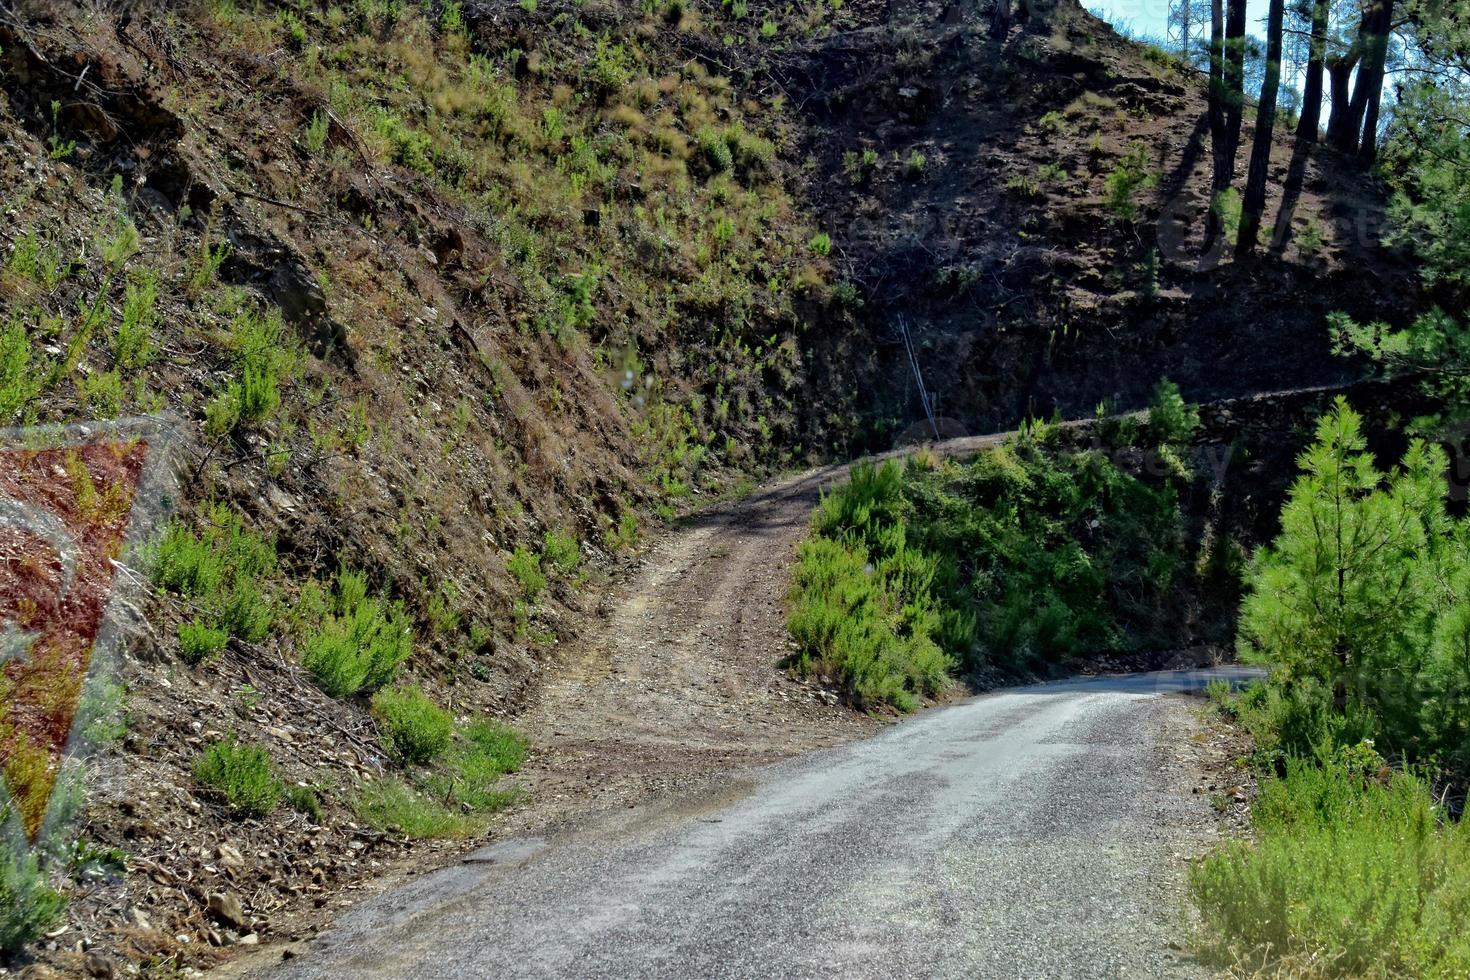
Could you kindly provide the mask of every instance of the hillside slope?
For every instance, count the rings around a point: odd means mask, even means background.
[[[996,44],[985,36],[985,10],[955,4],[584,3],[210,2],[171,7],[26,4],[0,15],[0,184],[8,216],[0,297],[0,427],[156,413],[173,419],[182,444],[176,542],[230,540],[270,559],[226,598],[157,580],[123,665],[127,731],[101,757],[82,836],[132,855],[128,876],[72,882],[71,931],[33,951],[66,970],[94,943],[131,962],[209,962],[242,936],[278,936],[297,915],[434,846],[373,826],[360,807],[362,787],[406,778],[388,757],[365,689],[330,694],[302,660],[348,613],[351,572],[412,650],[400,672],[461,719],[517,717],[555,669],[557,646],[596,626],[597,597],[637,551],[641,532],[770,472],[886,447],[921,416],[894,324],[906,317],[942,413],[970,432],[1007,428],[1029,413],[1089,414],[1099,400],[1134,407],[1162,373],[1199,399],[1341,380],[1355,371],[1328,355],[1323,302],[1365,318],[1404,308],[1391,263],[1381,283],[1351,271],[1378,248],[1334,229],[1378,208],[1375,186],[1324,155],[1306,161],[1302,192],[1282,263],[1201,263],[1193,253],[1207,154],[1189,150],[1204,109],[1199,85],[1066,2]],[[320,807],[242,820],[194,776],[200,752],[227,736],[267,747],[280,781],[318,796]],[[1107,199],[1109,177],[1141,140],[1140,180],[1127,221]],[[214,621],[248,585],[249,627]],[[226,634],[207,651],[181,642],[199,624]],[[244,915],[223,918],[211,895],[239,895]],[[20,757],[0,715],[7,770]]]

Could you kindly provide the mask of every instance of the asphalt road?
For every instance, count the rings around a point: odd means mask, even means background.
[[[1188,705],[1164,695],[1243,672],[1227,669],[1097,679],[1012,689],[920,715],[871,738],[756,770],[747,783],[684,806],[632,810],[620,821],[583,830],[562,840],[507,842],[364,903],[282,965],[256,974],[278,978],[619,977],[1116,977],[1193,975],[1195,968],[1169,944],[1182,938],[1181,855],[1197,852],[1213,826],[1205,802],[1183,790],[1168,742],[1181,738]]]

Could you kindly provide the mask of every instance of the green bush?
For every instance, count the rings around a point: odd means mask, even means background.
[[[288,803],[295,810],[304,815],[314,823],[320,824],[323,820],[324,810],[316,791],[308,786],[293,785],[286,788],[285,794]]]
[[[284,786],[273,774],[269,753],[263,746],[238,743],[232,734],[209,746],[195,763],[195,776],[203,784],[219,792],[235,813],[247,817],[264,817],[276,809],[284,792]]]
[[[372,697],[372,708],[394,755],[408,764],[425,764],[442,755],[449,746],[453,733],[453,719],[450,713],[434,704],[419,687],[383,688]]]
[[[523,546],[518,546],[505,563],[506,569],[519,584],[524,594],[529,598],[534,599],[546,588],[547,580],[538,557]]]
[[[1186,445],[1192,440],[1200,425],[1200,418],[1198,408],[1184,400],[1177,385],[1167,379],[1161,379],[1155,387],[1148,406],[1147,423],[1151,437],[1162,445]]]
[[[24,325],[18,320],[0,328],[0,426],[8,426],[24,419],[28,409],[45,387],[48,373],[33,350]]]
[[[59,921],[67,903],[64,897],[51,888],[34,855],[23,845],[7,839],[0,839],[0,954],[11,954],[41,937]]]
[[[211,508],[206,526],[197,534],[179,520],[169,522],[153,551],[152,577],[156,586],[191,600],[197,612],[192,620],[179,626],[182,658],[194,665],[223,648],[230,635],[252,643],[264,638],[276,620],[275,607],[260,581],[276,569],[275,543],[244,529],[242,516],[223,504]]]
[[[401,602],[388,603],[368,596],[366,576],[343,569],[339,574],[335,589],[321,622],[313,627],[302,642],[302,663],[323,690],[336,697],[345,697],[363,691],[374,691],[391,682],[412,651],[412,637],[409,621]]]
[[[1134,195],[1141,189],[1156,186],[1159,176],[1149,170],[1147,146],[1138,143],[1120,159],[1114,169],[1105,179],[1108,208],[1122,220],[1131,221],[1138,215]]]
[[[543,539],[543,562],[550,565],[559,575],[567,576],[575,572],[581,560],[580,544],[571,534],[547,531]]]
[[[987,664],[1022,673],[1054,667],[1086,654],[1169,642],[1171,593],[1183,564],[1182,530],[1175,492],[1167,482],[1154,486],[1124,472],[1104,453],[1067,451],[1058,445],[1056,431],[1042,428],[964,464],[854,465],[849,482],[823,497],[813,520],[814,536],[802,545],[793,583],[789,627],[799,649],[793,664],[802,671],[830,670],[862,701],[885,701],[907,711],[919,696],[936,693],[953,667]]]
[[[259,314],[246,310],[238,313],[232,322],[227,340],[234,357],[235,376],[206,408],[206,433],[212,438],[220,438],[241,428],[259,425],[271,417],[280,405],[282,384],[287,381],[295,370],[296,356],[279,313]]]
[[[223,650],[227,643],[229,635],[226,630],[195,620],[179,624],[178,631],[181,658],[191,666],[199,664]]]
[[[431,795],[453,802],[474,812],[487,813],[502,809],[517,799],[519,792],[515,788],[499,789],[495,786],[502,775],[519,770],[527,754],[528,746],[524,736],[507,726],[487,721],[479,721],[470,724],[461,732],[447,763],[445,773],[432,777],[426,782]]]
[[[1197,865],[1190,875],[1190,889],[1205,928],[1197,943],[1211,963],[1281,974],[1387,977],[1461,977],[1470,972],[1470,935],[1463,927],[1470,918],[1470,825],[1449,821],[1433,801],[1428,784],[1409,773],[1390,772],[1370,746],[1358,746],[1322,759],[1289,759],[1284,777],[1265,780],[1253,811],[1254,840],[1228,843]]]

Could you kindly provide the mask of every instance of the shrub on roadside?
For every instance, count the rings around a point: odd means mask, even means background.
[[[412,650],[412,639],[409,621],[401,602],[390,603],[368,596],[366,576],[343,569],[339,574],[334,594],[326,602],[326,611],[320,623],[312,627],[302,643],[302,663],[323,690],[336,697],[346,697],[362,691],[374,691],[391,682]]]
[[[453,733],[453,719],[450,713],[434,704],[419,687],[382,688],[372,698],[372,708],[394,755],[408,764],[425,764],[442,755],[449,746]]]
[[[1193,868],[1189,887],[1204,924],[1198,947],[1216,965],[1310,976],[1457,977],[1470,973],[1470,936],[1462,926],[1470,917],[1470,826],[1450,820],[1434,802],[1428,784],[1408,772],[1391,772],[1370,746],[1362,745],[1322,758],[1288,760],[1284,777],[1265,780],[1252,814],[1253,840],[1228,843]]]
[[[218,792],[237,815],[257,818],[269,815],[277,807],[284,792],[284,785],[274,776],[268,751],[262,746],[239,743],[232,734],[209,746],[195,763],[194,772],[199,782]]]
[[[38,939],[58,921],[66,907],[66,899],[50,886],[35,857],[22,846],[8,839],[0,838],[0,954],[10,954]],[[5,813],[0,810],[0,823]]]
[[[831,671],[863,702],[888,702],[905,711],[942,687],[953,668],[985,664],[1019,672],[1054,667],[1080,655],[1168,640],[1170,593],[1183,565],[1181,522],[1175,492],[1167,480],[1150,484],[1124,471],[1104,453],[1066,450],[1052,429],[1042,427],[961,465],[916,457],[909,464],[855,465],[848,483],[825,495],[813,519],[813,536],[802,545],[793,581],[789,627],[799,649],[793,663],[800,671]]]

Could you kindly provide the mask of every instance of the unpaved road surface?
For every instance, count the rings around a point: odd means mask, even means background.
[[[507,815],[499,833],[542,833],[656,797],[674,798],[730,772],[871,735],[887,725],[839,703],[834,689],[789,678],[777,665],[792,649],[783,606],[798,543],[805,534],[822,489],[846,477],[847,465],[815,469],[765,487],[740,502],[714,508],[659,540],[626,584],[604,598],[605,618],[590,625],[541,684],[532,705],[513,722],[529,735],[537,753],[521,779],[529,805]],[[942,455],[972,454],[1007,439],[1007,433],[950,440],[932,449]]]
[[[1207,677],[1239,675],[1228,669],[1133,675],[1012,689],[923,714],[866,739],[762,768],[738,797],[692,803],[682,812],[649,807],[550,841],[526,840],[497,844],[450,868],[364,904],[271,975],[279,978],[616,977],[757,977],[820,976],[1113,977],[1193,975],[1195,968],[1169,946],[1182,935],[1181,855],[1196,853],[1215,826],[1206,801],[1184,790],[1177,751],[1196,709],[1170,692],[1198,688]]]

